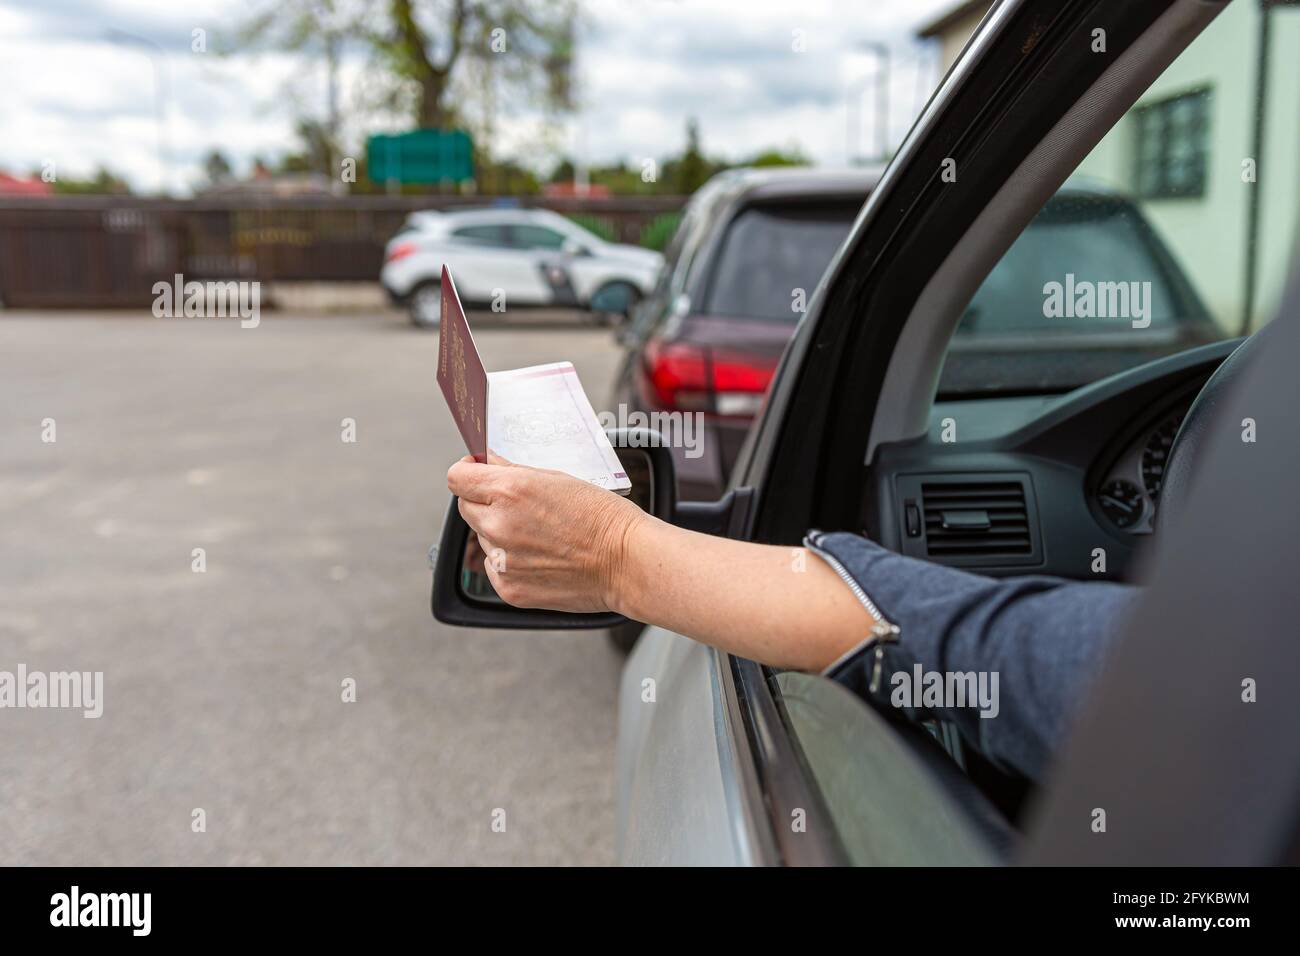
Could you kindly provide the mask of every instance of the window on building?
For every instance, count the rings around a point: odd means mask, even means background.
[[[1142,106],[1134,111],[1136,127],[1136,186],[1139,197],[1144,199],[1193,198],[1204,195],[1207,173],[1210,90],[1206,88]]]

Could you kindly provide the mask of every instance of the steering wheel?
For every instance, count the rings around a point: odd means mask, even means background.
[[[1213,421],[1220,407],[1231,393],[1235,384],[1260,348],[1259,344],[1263,329],[1249,337],[1228,356],[1201,389],[1188,411],[1171,446],[1160,488],[1159,516],[1160,521],[1179,520],[1185,507],[1197,462],[1205,442],[1209,440]]]

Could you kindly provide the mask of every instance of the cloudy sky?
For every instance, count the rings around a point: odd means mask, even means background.
[[[867,44],[886,44],[890,50],[890,140],[895,145],[936,81],[936,51],[913,40],[914,28],[955,4],[955,0],[585,0],[579,43],[578,78],[582,110],[560,128],[547,128],[525,110],[499,117],[496,150],[544,171],[560,152],[581,154],[593,163],[663,157],[681,150],[687,117],[697,118],[708,154],[738,160],[766,148],[798,148],[819,163],[834,164],[874,150],[875,58]],[[272,158],[294,147],[294,118],[325,115],[326,85],[324,67],[316,58],[230,48],[239,25],[268,2],[259,0],[0,0],[0,171],[28,172],[52,161],[59,176],[82,177],[102,165],[124,176],[139,190],[156,191],[161,177],[172,191],[185,192],[200,178],[200,160],[213,147],[225,153],[242,173],[258,155]],[[346,57],[340,81],[350,148],[386,121],[347,107],[360,99],[367,76],[360,50]],[[155,94],[155,70],[166,91],[161,124]],[[208,52],[192,51],[198,29]],[[849,128],[856,113],[862,130]]]

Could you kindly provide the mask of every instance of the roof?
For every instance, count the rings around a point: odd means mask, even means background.
[[[918,28],[916,36],[923,39],[941,35],[955,25],[973,15],[982,15],[993,5],[992,0],[964,0],[947,12]]]
[[[421,228],[443,230],[476,223],[538,223],[553,222],[568,223],[567,219],[558,213],[542,208],[512,205],[482,205],[412,211],[407,217],[407,221]]]
[[[0,194],[5,195],[40,196],[51,195],[53,191],[49,183],[35,177],[23,178],[13,176],[0,171]]]
[[[883,163],[857,167],[745,167],[728,170],[715,176],[715,181],[729,193],[754,198],[771,199],[794,198],[814,198],[820,195],[867,193],[876,186],[884,170]]]

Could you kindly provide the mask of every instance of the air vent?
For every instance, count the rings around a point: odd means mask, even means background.
[[[1017,480],[1002,481],[923,481],[921,485],[922,509],[926,555],[934,559],[1011,557],[1022,558],[1031,556],[1034,550],[1028,506],[1023,483]]]
[[[997,573],[999,569],[1025,568],[1043,564],[1043,552],[1034,482],[1029,473],[1022,471],[953,471],[897,474],[894,479],[898,538],[902,554],[943,564]]]
[[[932,558],[1023,558],[1034,553],[1034,537],[1030,532],[1030,517],[1024,496],[1024,485],[1016,481],[924,481],[920,487],[920,507],[926,527],[926,554]]]
[[[984,568],[996,575],[997,568],[1031,567],[1043,563],[1043,540],[1039,532],[1039,511],[1032,478],[1024,471],[943,471],[894,475],[898,544],[904,554],[958,567]]]

